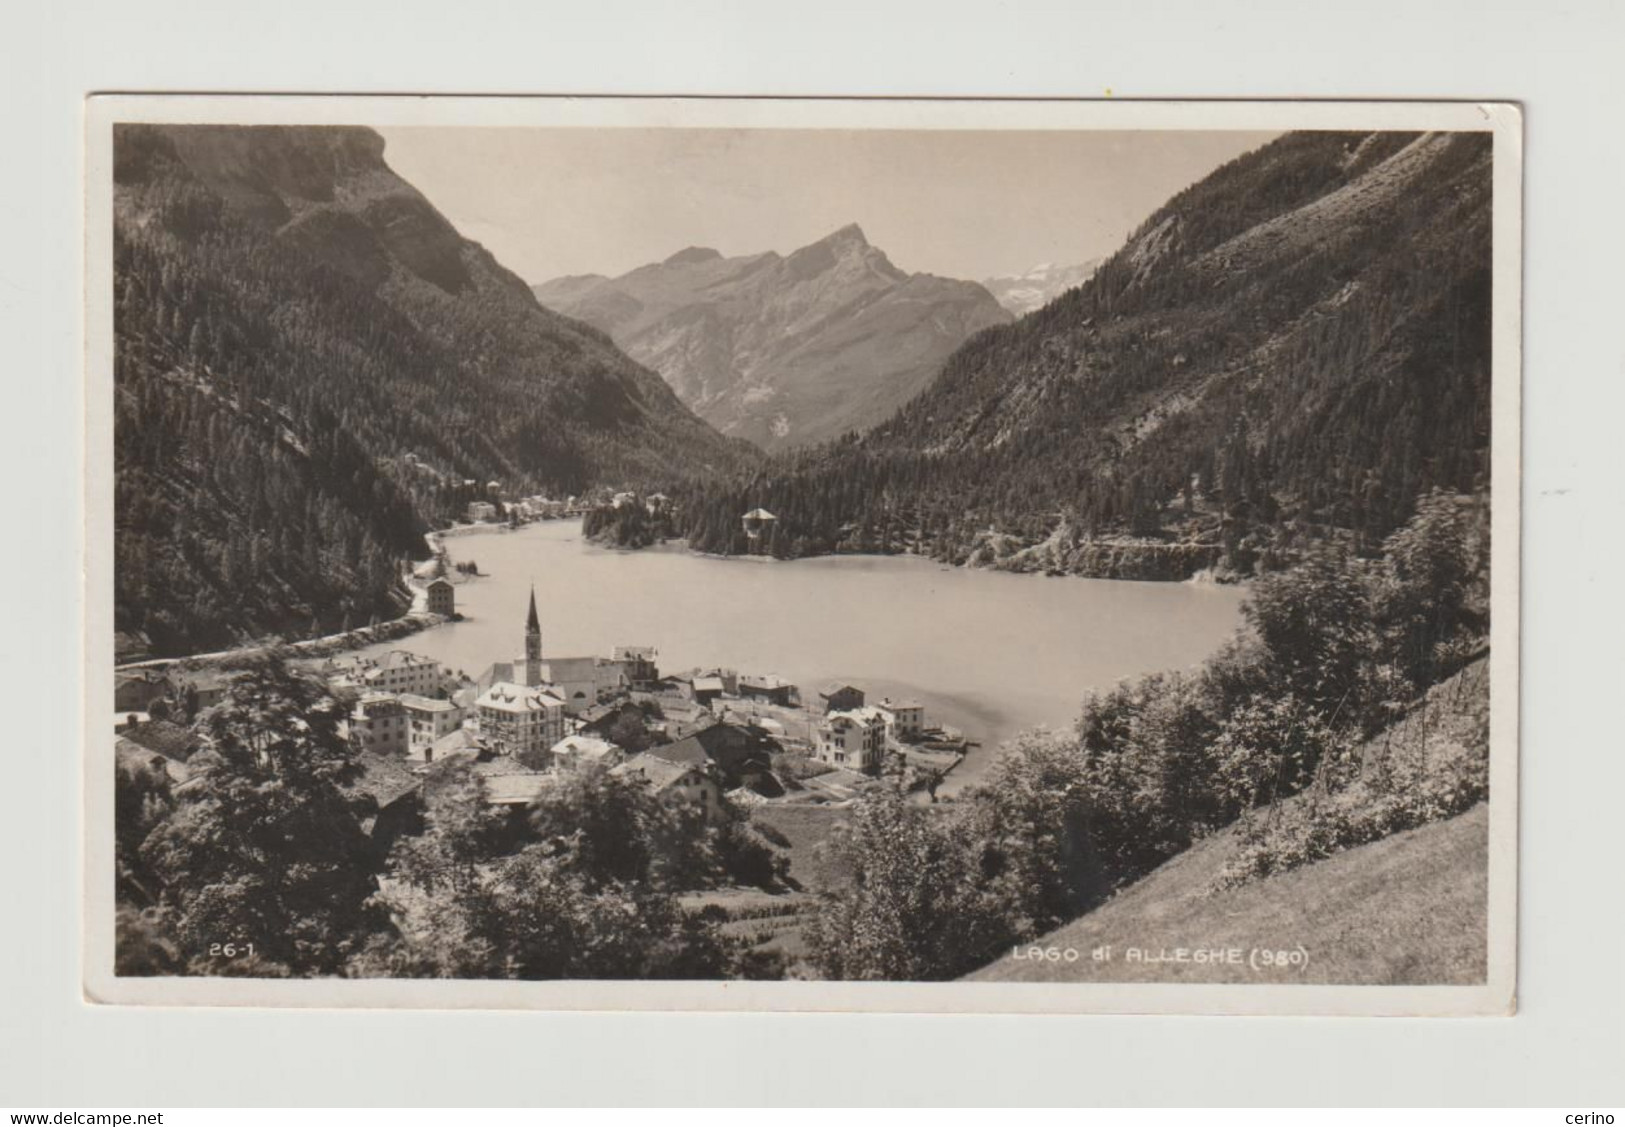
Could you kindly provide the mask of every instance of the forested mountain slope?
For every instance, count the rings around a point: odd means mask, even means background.
[[[755,454],[697,420],[659,378],[628,359],[597,331],[539,307],[523,282],[455,230],[418,192],[388,169],[381,137],[366,129],[121,125],[115,139],[116,626],[164,654],[208,648],[264,631],[300,634],[399,611],[398,561],[421,548],[421,532],[467,504],[466,480],[573,493],[597,484],[662,486],[689,474],[720,472]]]
[[[685,497],[692,543],[705,550],[745,551],[738,514],[761,505],[778,515],[769,550],[785,555],[845,550],[918,550],[955,562],[1145,578],[1180,578],[1213,564],[1242,572],[1309,539],[1338,536],[1369,547],[1408,517],[1417,495],[1435,487],[1466,494],[1487,490],[1490,410],[1491,142],[1489,134],[1297,133],[1234,160],[1165,204],[1082,286],[1014,324],[985,330],[960,347],[925,391],[871,433],[783,459]]]
[[[1009,321],[1010,315],[977,283],[901,271],[852,224],[784,257],[774,252],[726,258],[713,249],[692,247],[614,279],[595,275],[565,277],[533,287],[542,304],[600,327],[634,358],[660,372],[688,405],[724,433],[745,438],[769,450],[808,445],[882,422],[923,388],[957,346],[979,329]]]

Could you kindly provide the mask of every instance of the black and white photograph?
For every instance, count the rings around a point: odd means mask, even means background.
[[[173,97],[93,98],[87,132],[87,603],[85,991],[97,1003],[1200,1013],[1508,1014],[1514,1007],[1518,667],[1520,115],[1509,105]]]

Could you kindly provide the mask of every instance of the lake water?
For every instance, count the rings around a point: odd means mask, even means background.
[[[1142,673],[1193,666],[1211,654],[1236,628],[1244,592],[1234,587],[1035,576],[953,568],[915,557],[843,556],[791,561],[700,556],[672,547],[629,552],[603,548],[583,540],[577,520],[448,536],[445,542],[454,561],[475,560],[484,576],[457,586],[457,606],[465,619],[363,652],[408,648],[475,677],[490,662],[511,660],[521,652],[529,587],[535,585],[546,655],[609,655],[616,645],[654,645],[663,672],[704,665],[780,675],[801,686],[808,699],[828,680],[850,681],[870,696],[916,697],[926,706],[928,723],[948,723],[984,745],[954,773],[952,790],[977,778],[1001,741],[1034,726],[1069,727],[1087,692]]]

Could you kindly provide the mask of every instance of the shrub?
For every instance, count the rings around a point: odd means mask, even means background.
[[[1215,879],[1215,889],[1231,888],[1328,857],[1340,851],[1460,814],[1488,797],[1487,669],[1480,663],[1434,691],[1409,717],[1356,753],[1323,760],[1314,788],[1295,799],[1243,819],[1240,850]]]

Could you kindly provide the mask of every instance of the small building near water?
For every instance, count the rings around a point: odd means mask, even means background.
[[[766,701],[777,705],[788,706],[792,704],[796,693],[796,685],[774,674],[758,675],[747,674],[740,677],[738,684],[740,696]]]
[[[744,530],[748,537],[754,541],[771,528],[777,521],[777,516],[764,508],[758,507],[744,514],[742,521]]]
[[[427,610],[432,613],[449,617],[455,614],[455,586],[443,577],[438,577],[428,584],[426,589],[427,599]]]
[[[866,708],[831,712],[817,728],[817,758],[833,766],[873,773],[879,771],[885,748],[886,723],[878,708]]]
[[[862,708],[865,704],[865,695],[862,689],[840,682],[834,682],[825,686],[819,693],[826,714],[842,711],[849,711]]]
[[[895,739],[906,742],[913,742],[922,737],[925,725],[924,708],[919,702],[912,700],[894,700],[884,697],[877,707],[885,720],[889,734]]]

